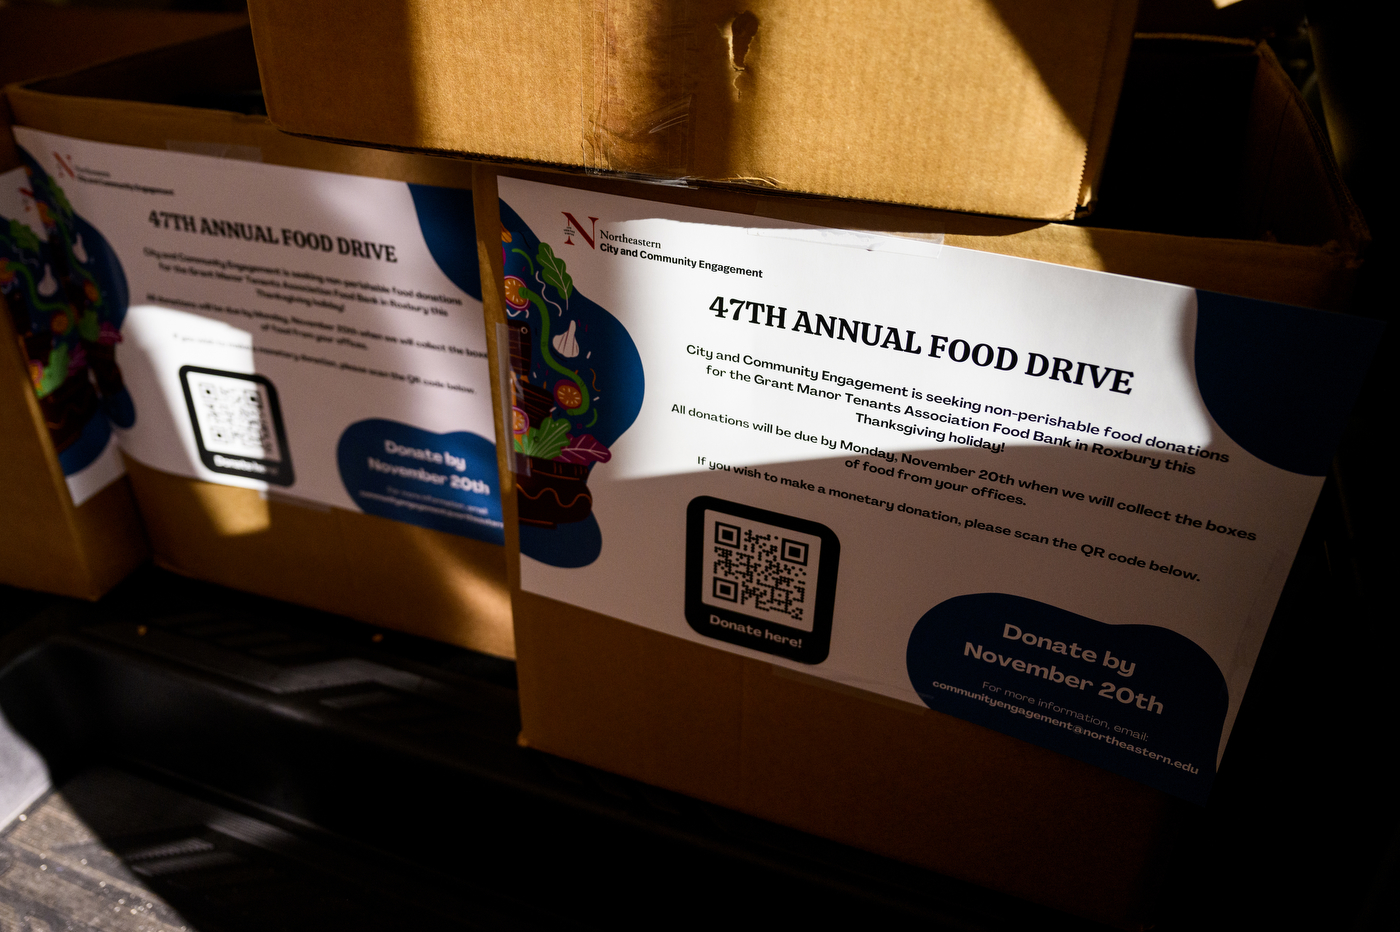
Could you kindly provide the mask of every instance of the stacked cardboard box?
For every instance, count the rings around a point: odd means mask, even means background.
[[[754,6],[625,4],[544,6],[510,3],[470,18],[424,0],[404,7],[252,3],[254,33],[272,122],[291,133],[391,147],[704,182],[703,186],[645,186],[616,178],[478,166],[472,179],[497,424],[509,424],[507,329],[514,295],[505,292],[496,186],[500,175],[844,230],[869,230],[1289,304],[1336,310],[1345,304],[1368,237],[1313,121],[1268,49],[1249,42],[1140,36],[1127,66],[1133,4],[1105,2],[1063,16],[1031,11],[1029,3],[968,3],[934,17],[913,6],[876,22],[779,2]],[[1146,925],[1154,881],[1180,815],[1180,802],[1137,782],[973,724],[736,653],[722,652],[521,590],[513,456],[503,427],[497,439],[525,740],[531,746],[1122,927]],[[484,549],[369,516],[310,511],[250,492],[135,468],[132,478],[162,561],[196,575],[402,627],[401,594],[425,586],[454,624],[413,630],[502,654],[507,616],[501,566]],[[149,59],[73,81],[9,92],[22,124],[112,142],[160,148],[171,137],[257,148],[266,161],[463,186],[465,164],[346,148],[279,135],[263,120],[160,104]],[[221,51],[209,46],[181,53],[218,72]],[[114,82],[127,102],[96,99]],[[1089,222],[1065,221],[1096,202]],[[1123,105],[1108,145],[1122,78]]]
[[[1054,3],[1002,0],[883,4],[877,9],[834,3],[627,0],[598,4],[509,0],[470,9],[435,0],[401,4],[253,1],[250,10],[272,123],[287,132],[381,146],[468,154],[493,159],[638,174],[1012,216],[1066,220],[1094,200],[1136,14],[1136,0]]]
[[[1132,4],[1077,5],[1072,14],[1010,2],[850,14],[777,2],[742,7],[720,4],[501,5],[466,18],[443,4],[423,0],[403,9],[344,17],[340,5],[251,3],[270,117],[287,132],[515,162],[690,180],[688,189],[501,169],[503,175],[693,207],[939,240],[947,244],[1313,308],[1342,309],[1367,242],[1366,228],[1339,180],[1321,134],[1268,48],[1243,41],[1140,35],[1128,60]],[[1122,777],[961,721],[734,653],[725,653],[522,591],[511,485],[519,464],[500,442],[525,739],[532,746],[1124,927],[1145,925],[1154,879],[1180,813],[1175,799]],[[504,292],[495,169],[479,169],[475,186],[483,277],[489,337],[505,331],[521,294]],[[378,66],[366,67],[339,30],[348,24],[385,50]],[[518,347],[501,337],[497,404],[504,406]],[[858,198],[866,203],[772,197],[755,190]],[[878,201],[966,211],[963,215],[882,205]],[[1044,223],[1079,215],[1095,210],[1082,224]]]
[[[173,474],[128,458],[127,469],[157,563],[174,571],[502,656],[514,654],[501,546],[393,520]],[[261,102],[253,47],[246,27],[57,78],[7,89],[17,125],[87,140],[462,189],[470,187],[470,168],[465,163],[308,141],[280,133],[256,112]]]
[[[23,353],[15,351],[18,338],[6,297],[0,293],[0,382],[0,436],[4,436],[4,455],[0,460],[0,520],[6,531],[0,538],[0,583],[95,599],[148,557],[148,548],[127,482],[119,476],[74,504],[47,421],[52,419],[39,402]],[[0,85],[81,68],[104,60],[225,30],[237,24],[242,17],[223,14],[176,14],[148,11],[63,10],[34,7],[0,7],[0,35],[5,36],[6,50],[0,61]],[[7,104],[0,97],[0,172],[17,169],[21,163],[8,128],[11,120]]]

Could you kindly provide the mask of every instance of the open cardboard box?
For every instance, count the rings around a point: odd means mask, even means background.
[[[0,383],[0,436],[4,437],[5,456],[0,459],[0,512],[6,532],[0,536],[0,583],[95,600],[147,558],[149,551],[127,481],[120,477],[75,506],[23,357],[16,349],[17,336],[5,297],[0,294]],[[90,66],[94,63],[226,30],[244,20],[233,14],[193,14],[152,11],[65,10],[36,7],[0,7],[0,32],[7,44],[0,62],[0,85]],[[0,173],[20,167],[10,130],[11,116],[5,100],[0,96]]]
[[[1139,929],[1149,924],[1155,883],[1186,804],[1132,780],[963,721],[733,653],[718,651],[521,590],[512,468],[502,455],[524,742],[533,747],[1116,926]],[[950,245],[1153,279],[1277,302],[1335,310],[1345,306],[1368,236],[1314,121],[1268,48],[1245,41],[1143,36],[1135,44],[1096,224],[1039,223],[866,204],[755,195],[480,167],[476,179],[479,242],[490,336],[507,319],[496,191],[500,174],[665,202],[851,229],[921,236],[941,233]],[[676,609],[681,593],[657,593],[657,604]]]
[[[271,120],[288,133],[388,147],[459,153],[467,156],[1014,216],[1067,220],[1094,200],[1136,12],[1136,0],[903,2],[878,6],[769,0],[754,3],[642,0],[602,3],[509,1],[464,6],[435,0],[398,3],[253,0],[249,5]]]
[[[210,483],[157,470],[127,457],[127,470],[157,563],[177,572],[509,658],[514,652],[502,547],[380,517],[328,507],[308,507],[251,489]],[[60,77],[7,89],[17,125],[90,140],[458,188],[470,188],[470,166],[461,162],[311,141],[280,133],[262,116],[257,67],[247,27]]]

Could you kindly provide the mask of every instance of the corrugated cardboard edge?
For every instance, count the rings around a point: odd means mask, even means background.
[[[1265,42],[1259,42],[1256,49],[1261,61],[1260,72],[1270,74],[1289,100],[1285,111],[1304,124],[1312,144],[1312,151],[1321,166],[1330,193],[1345,215],[1352,237],[1350,245],[1361,257],[1367,252],[1371,239],[1369,228],[1353,196],[1345,184],[1327,131],[1318,122],[1298,87],[1287,76],[1273,49]],[[1280,135],[1284,131],[1280,117]]]
[[[504,272],[500,236],[502,228],[498,206],[499,194],[496,170],[478,163],[474,165],[472,180],[478,257],[482,270],[489,273],[482,280],[484,314],[489,354],[493,376],[491,380],[494,423],[505,424],[509,400],[503,396],[501,379],[496,376],[503,349],[499,339],[498,326],[503,326],[506,320],[503,287]],[[497,456],[505,533],[504,553],[508,583],[512,594],[519,590],[519,528],[512,451],[507,443],[497,443]]]

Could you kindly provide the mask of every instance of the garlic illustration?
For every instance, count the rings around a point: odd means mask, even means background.
[[[78,235],[72,247],[72,252],[79,262],[85,264],[90,260],[83,246],[81,235]]]
[[[51,271],[50,267],[46,264],[43,277],[36,287],[39,294],[45,297],[49,297],[56,293],[58,288],[58,284]]]
[[[552,344],[556,352],[565,357],[570,358],[576,357],[580,351],[575,335],[577,325],[577,321],[570,321],[567,332],[552,337]]]

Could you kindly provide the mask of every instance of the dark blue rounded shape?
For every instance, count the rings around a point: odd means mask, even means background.
[[[521,553],[552,566],[564,568],[577,568],[589,565],[595,561],[601,553],[602,541],[601,529],[595,517],[591,514],[582,521],[559,525],[553,529],[521,524],[520,529],[520,543]]]
[[[1192,801],[1204,802],[1209,792],[1228,702],[1225,680],[1215,662],[1201,647],[1175,631],[1152,625],[1109,625],[1033,599],[1002,593],[976,593],[951,598],[930,609],[914,626],[905,655],[911,684],[928,707],[1082,760]]]
[[[349,495],[365,513],[497,544],[505,543],[494,443],[468,431],[439,434],[387,419],[370,419],[353,423],[343,432],[336,449],[340,475]]]
[[[59,463],[65,476],[70,476],[87,467],[98,458],[105,448],[111,436],[112,431],[111,424],[100,410],[92,415],[75,440],[59,454]]]
[[[478,301],[483,299],[476,243],[472,192],[468,190],[409,184],[421,230],[430,253],[441,270],[457,287]]]
[[[1378,321],[1197,290],[1198,308],[1195,351],[1196,378],[1202,399],[1214,420],[1232,440],[1263,462],[1294,473],[1319,477],[1326,474],[1383,327]]]

